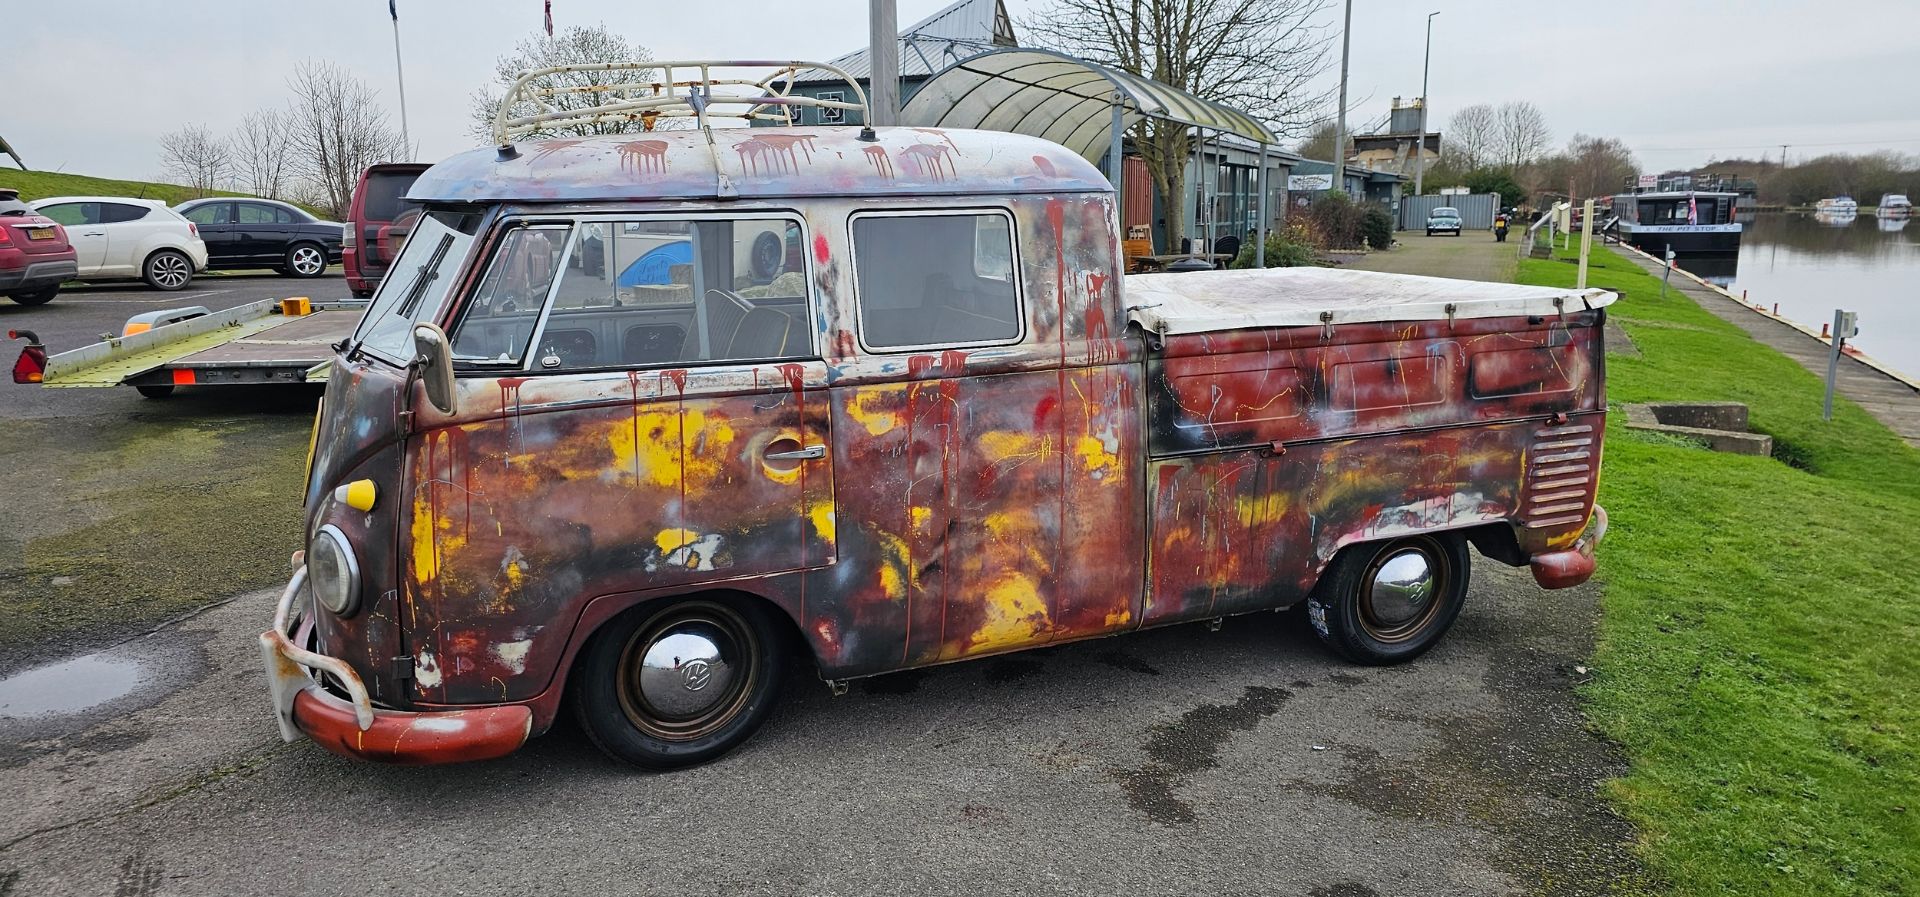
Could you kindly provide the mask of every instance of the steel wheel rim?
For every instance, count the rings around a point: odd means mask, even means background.
[[[324,264],[318,252],[310,247],[301,247],[294,250],[293,261],[293,267],[300,274],[315,274],[324,268]]]
[[[164,287],[175,287],[184,285],[189,277],[186,261],[183,257],[169,254],[156,258],[152,264],[154,279]]]
[[[634,726],[649,736],[667,741],[686,742],[709,736],[735,719],[748,701],[758,676],[758,639],[741,614],[719,604],[698,601],[666,609],[635,630],[623,648],[618,665],[616,692],[621,709]],[[720,662],[704,656],[679,656],[680,663],[668,668],[646,663],[684,646],[689,635],[712,643]],[[670,683],[691,700],[678,704],[663,698],[673,690],[661,690]],[[718,689],[704,699],[691,697],[711,689]],[[672,682],[664,682],[661,673],[670,672]]]
[[[1359,623],[1367,635],[1383,643],[1400,643],[1415,638],[1437,617],[1450,586],[1452,573],[1437,542],[1428,536],[1400,541],[1382,551],[1371,561],[1361,577],[1358,613]],[[1420,578],[1420,585],[1410,585],[1410,578]]]

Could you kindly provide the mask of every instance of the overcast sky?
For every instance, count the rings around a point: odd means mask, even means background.
[[[1796,158],[1823,152],[1892,149],[1920,155],[1920,102],[1912,94],[1920,5],[1916,0],[1614,0],[1599,4],[1533,4],[1484,0],[1354,0],[1350,90],[1354,126],[1383,117],[1393,97],[1419,94],[1424,16],[1435,9],[1432,120],[1437,128],[1460,106],[1524,98],[1543,109],[1558,145],[1576,132],[1624,138],[1649,171],[1738,155],[1778,154],[1784,142]],[[0,91],[0,129],[33,168],[142,179],[158,175],[156,138],[179,125],[197,122],[224,133],[255,108],[284,102],[286,74],[304,57],[332,60],[366,79],[397,110],[392,35],[385,0],[311,2],[98,0],[4,1],[8,85]],[[553,0],[556,27],[603,22],[663,58],[829,58],[865,43],[866,0],[797,3],[768,0]],[[410,125],[421,159],[434,160],[474,145],[466,129],[471,92],[488,78],[495,59],[542,26],[541,0],[399,0]],[[903,28],[946,4],[944,0],[897,0]],[[1045,0],[1006,0],[1015,20],[1045,6]],[[1326,79],[1338,78],[1337,42]],[[1337,2],[1324,18],[1337,30]]]

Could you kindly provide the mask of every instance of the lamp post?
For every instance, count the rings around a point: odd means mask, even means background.
[[[1340,75],[1335,139],[1332,153],[1334,170],[1334,188],[1345,193],[1345,162],[1344,158],[1349,52],[1352,0],[1346,0],[1342,34],[1341,77]]]
[[[870,0],[869,90],[868,97],[872,120],[863,123],[868,126],[892,126],[898,124],[900,107],[899,63],[899,48],[897,28],[897,10],[895,0]]]
[[[1423,182],[1425,163],[1425,144],[1428,131],[1428,122],[1427,117],[1429,104],[1428,89],[1428,76],[1430,68],[1432,18],[1441,12],[1435,11],[1427,16],[1426,54],[1423,63],[1423,79],[1420,116],[1420,135],[1416,150],[1416,196],[1423,195]]]

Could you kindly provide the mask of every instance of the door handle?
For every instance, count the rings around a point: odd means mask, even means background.
[[[103,232],[83,232],[82,236],[103,236],[106,234]]]
[[[826,447],[822,444],[813,444],[793,451],[766,452],[763,457],[767,460],[780,461],[821,459],[826,455]]]

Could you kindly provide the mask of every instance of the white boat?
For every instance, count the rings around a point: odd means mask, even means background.
[[[1858,203],[1849,196],[1842,196],[1819,200],[1815,206],[1815,211],[1835,214],[1855,214],[1858,210]]]
[[[1914,215],[1914,204],[1905,194],[1884,194],[1879,201],[1876,213],[1880,218],[1905,218]]]

